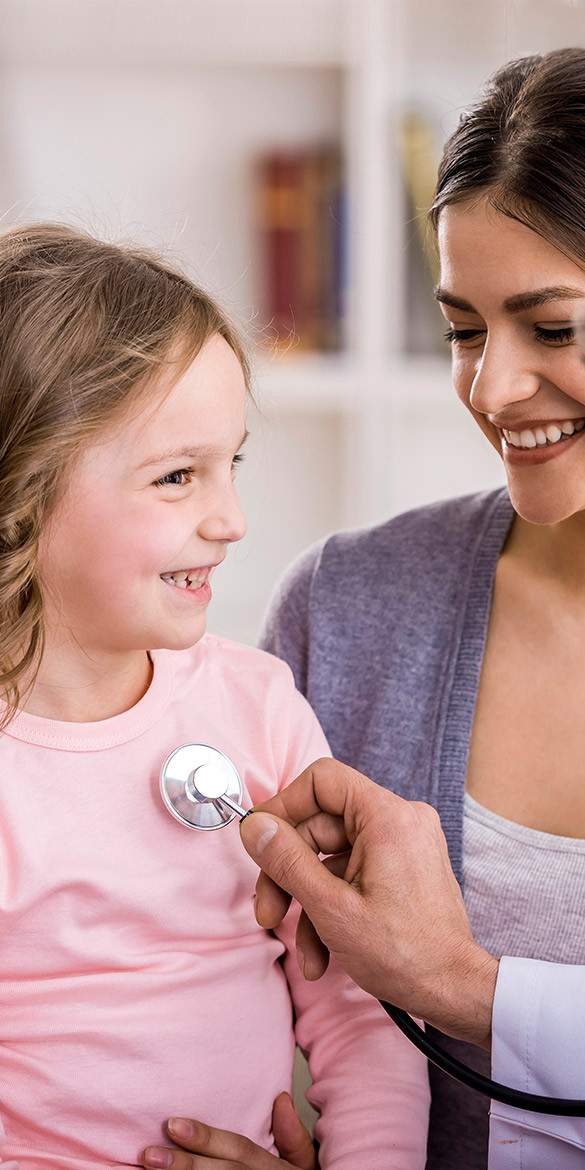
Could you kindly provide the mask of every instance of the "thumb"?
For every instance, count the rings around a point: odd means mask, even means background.
[[[273,1137],[281,1158],[300,1170],[318,1170],[318,1163],[311,1135],[302,1122],[290,1095],[283,1091],[276,1099],[274,1103],[272,1117],[272,1129]]]
[[[250,856],[278,887],[295,897],[319,931],[319,921],[327,907],[328,900],[335,901],[341,880],[331,874],[293,827],[273,815],[262,812],[253,812],[241,821],[240,830],[243,844]]]

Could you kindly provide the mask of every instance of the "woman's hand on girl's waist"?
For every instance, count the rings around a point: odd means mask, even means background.
[[[169,1135],[182,1150],[150,1146],[143,1153],[143,1165],[150,1170],[161,1170],[166,1167],[175,1170],[203,1170],[207,1167],[219,1170],[220,1165],[246,1170],[320,1170],[311,1135],[301,1121],[290,1095],[284,1092],[275,1099],[272,1120],[273,1137],[281,1156],[276,1157],[243,1135],[215,1128],[191,1119],[175,1118],[166,1122]]]

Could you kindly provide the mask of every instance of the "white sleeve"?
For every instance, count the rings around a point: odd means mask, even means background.
[[[571,966],[526,959],[505,957],[501,960],[494,1002],[492,1029],[492,1076],[495,1081],[529,1092],[549,1096],[585,1099],[585,966]],[[560,1117],[526,1112],[492,1101],[490,1125],[489,1170],[575,1170],[585,1165],[585,1118]]]

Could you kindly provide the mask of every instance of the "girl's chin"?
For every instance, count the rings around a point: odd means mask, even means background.
[[[152,649],[166,649],[175,651],[188,650],[199,642],[206,633],[206,620],[205,615],[201,615],[201,623],[193,624],[190,630],[178,630],[174,633],[168,633],[159,637],[156,645],[151,646]]]

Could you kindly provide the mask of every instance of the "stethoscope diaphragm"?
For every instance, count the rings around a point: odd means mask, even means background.
[[[166,759],[161,769],[160,784],[162,798],[170,813],[186,827],[206,831],[218,829],[228,824],[238,815],[241,819],[248,814],[241,806],[242,784],[237,770],[231,761],[219,750],[203,744],[186,744],[174,750]]]

